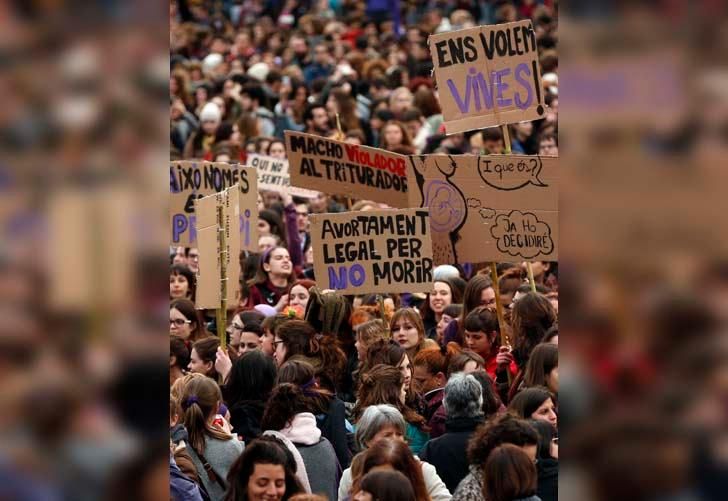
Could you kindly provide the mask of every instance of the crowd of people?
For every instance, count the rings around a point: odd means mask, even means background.
[[[258,252],[242,252],[237,304],[231,306],[224,329],[217,329],[215,312],[195,309],[195,278],[200,261],[197,248],[170,248],[170,487],[173,499],[252,500],[475,500],[558,499],[558,262],[531,262],[534,284],[529,284],[525,262],[498,262],[497,279],[504,319],[498,320],[494,282],[488,263],[437,266],[431,292],[351,296],[324,289],[315,280],[308,214],[378,209],[386,206],[366,200],[350,200],[321,193],[310,200],[276,192],[259,193]],[[509,125],[513,153],[557,155],[558,85],[556,47],[557,12],[553,1],[433,2],[274,1],[208,2],[170,1],[171,37],[170,117],[172,158],[244,163],[249,152],[286,159],[283,131],[291,129],[409,154],[500,154],[506,149],[500,128],[445,135],[428,46],[429,34],[531,18],[537,37],[547,114],[539,121]],[[217,333],[225,330],[224,349]]]

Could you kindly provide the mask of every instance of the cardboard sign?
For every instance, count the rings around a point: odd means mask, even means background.
[[[471,28],[432,35],[429,43],[445,126],[448,134],[543,118],[545,110],[535,33],[530,20]]]
[[[220,193],[199,199],[195,201],[195,213],[197,218],[198,232],[199,269],[197,277],[196,304],[197,309],[215,309],[220,307],[223,294],[229,305],[235,304],[240,270],[239,256],[241,245],[239,226],[241,208],[240,204],[241,194],[238,186],[233,186]],[[221,276],[220,256],[221,252],[219,234],[221,228],[225,235],[225,252],[222,257],[226,260],[226,277]],[[222,208],[223,218],[221,227],[218,218],[218,207]]]
[[[300,188],[290,186],[289,164],[287,160],[283,160],[272,157],[255,154],[249,154],[246,163],[258,171],[258,187],[262,190],[268,190],[291,194],[291,195],[309,199],[317,197],[317,192]]]
[[[311,232],[314,257],[314,269],[318,284],[323,288],[338,290],[347,294],[357,294],[395,292],[429,292],[432,287],[432,274],[433,266],[428,209],[406,209],[402,210],[385,210],[336,214],[311,215]]]
[[[194,200],[217,193],[235,185],[239,186],[242,199],[241,204],[246,210],[242,210],[240,226],[242,234],[242,249],[257,250],[257,174],[253,168],[219,162],[214,163],[197,161],[170,162],[170,203],[171,245],[190,247],[197,247],[197,227],[194,209]]]
[[[291,167],[290,173],[292,185],[332,194],[338,194],[357,199],[365,199],[387,204],[392,207],[407,208],[407,199],[406,156],[371,147],[354,145],[318,136],[290,131],[286,131],[285,136],[289,162]]]
[[[429,207],[433,246],[433,258],[436,265],[488,261],[540,260],[554,261],[558,259],[558,158],[514,155],[422,155],[409,157],[410,203],[413,207]]]

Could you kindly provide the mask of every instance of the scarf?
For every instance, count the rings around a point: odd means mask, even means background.
[[[279,432],[294,443],[304,445],[315,445],[320,441],[321,433],[317,426],[315,417],[312,413],[304,412],[295,415],[291,423]]]

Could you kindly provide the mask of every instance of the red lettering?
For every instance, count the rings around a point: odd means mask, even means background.
[[[347,156],[349,161],[353,162],[358,163],[358,157],[359,153],[358,149],[358,145],[344,144],[346,151]]]

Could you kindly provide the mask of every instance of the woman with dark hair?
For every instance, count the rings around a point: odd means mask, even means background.
[[[519,417],[526,419],[536,419],[548,422],[555,428],[557,427],[557,413],[555,404],[551,393],[545,387],[532,387],[523,390],[515,396],[508,406],[509,411]]]
[[[215,337],[210,337],[194,342],[190,354],[190,361],[188,365],[189,371],[203,374],[215,380],[218,378],[218,373],[215,367],[215,363],[217,356],[217,352],[220,345],[220,340]]]
[[[476,353],[468,350],[469,351],[464,351],[452,357],[447,370],[448,378],[453,374],[459,372],[472,373],[480,370],[484,370],[485,364],[484,359]]]
[[[541,343],[534,348],[525,369],[522,387],[527,388],[537,386],[546,387],[553,395],[558,395],[559,386],[558,369],[558,346],[550,343]]]
[[[260,424],[263,416],[265,405],[274,387],[276,375],[276,368],[271,358],[259,350],[246,353],[234,362],[225,385],[222,389],[231,417],[230,422],[234,433],[242,439],[247,441],[259,437],[263,431]]]
[[[398,147],[404,146],[413,149],[414,147],[412,140],[404,124],[396,120],[390,120],[383,126],[380,147],[381,149],[392,150]]]
[[[465,287],[465,282],[461,279],[453,277],[440,279],[433,282],[433,290],[427,294],[420,312],[425,330],[426,336],[431,339],[437,339],[437,326],[442,318],[445,308],[454,303],[462,303],[462,294]]]
[[[283,364],[280,368],[278,375],[277,384],[288,383],[298,385],[302,390],[307,410],[316,416],[316,423],[322,434],[333,446],[342,469],[348,468],[352,455],[348,445],[348,431],[351,427],[346,420],[346,409],[343,401],[327,390],[320,388],[315,379],[315,372],[311,364],[303,360],[299,360],[294,357]]]
[[[525,367],[532,350],[536,345],[540,343],[546,333],[556,321],[557,315],[551,303],[546,296],[537,292],[527,292],[514,304],[511,321],[514,337],[514,344],[513,355],[519,367]]]
[[[187,367],[189,363],[190,352],[185,343],[184,339],[176,335],[170,335],[170,347],[169,378],[170,386],[178,379],[184,376]]]
[[[274,211],[269,209],[266,209],[259,211],[258,230],[259,236],[274,235],[278,237],[282,245],[287,246],[287,237],[286,228],[280,215]]]
[[[544,501],[558,501],[558,443],[557,430],[547,422],[539,420],[529,420],[529,422],[536,430],[539,435],[539,442],[537,452],[537,470],[538,478],[537,495]]]
[[[180,398],[180,403],[183,413],[183,423],[189,437],[190,455],[197,469],[199,477],[212,500],[221,500],[227,487],[225,480],[232,465],[244,450],[244,444],[214,423],[222,397],[216,381],[206,377],[196,377],[187,382],[183,388]]]
[[[520,447],[510,444],[504,444],[495,448],[488,457],[485,466],[486,473],[483,488],[484,498],[490,501],[541,501],[536,495],[537,483],[536,465]]]
[[[517,375],[518,369],[507,354],[501,355],[500,342],[500,327],[495,310],[491,307],[480,306],[474,309],[465,319],[463,325],[463,339],[465,348],[483,357],[485,364],[484,368],[492,378],[496,379],[496,373],[510,371],[513,376]]]
[[[283,297],[286,291],[294,281],[293,267],[288,250],[284,247],[276,247],[263,254],[259,264],[257,274],[250,288],[250,301],[252,305],[265,304],[277,308],[279,312],[286,305]]]
[[[459,318],[462,313],[463,308],[462,304],[451,304],[444,308],[440,320],[437,322],[435,332],[436,337],[434,338],[439,345],[444,345],[444,337],[447,326],[458,318]]]
[[[361,375],[357,401],[353,411],[354,418],[358,420],[366,408],[371,405],[386,404],[392,405],[400,411],[408,423],[406,437],[414,454],[418,454],[429,438],[429,429],[424,418],[414,410],[406,405],[406,388],[401,371],[389,365],[380,364],[373,367]]]
[[[189,299],[194,302],[196,289],[195,275],[189,268],[187,265],[179,264],[171,265],[170,274],[170,300],[185,298]]]
[[[313,366],[319,385],[335,394],[342,376],[346,362],[346,357],[343,351],[338,347],[336,339],[331,336],[325,336],[318,334],[308,322],[301,320],[290,320],[279,325],[275,331],[275,345],[274,359],[279,367],[294,356],[304,360]]]
[[[401,473],[410,480],[415,494],[415,498],[419,501],[430,501],[431,499],[424,481],[422,468],[410,448],[404,443],[398,440],[382,439],[373,444],[363,455],[360,465],[353,479],[351,492],[356,495],[361,489],[362,478],[373,470],[387,468]]]
[[[454,341],[462,345],[464,332],[464,321],[470,312],[479,306],[487,306],[495,304],[495,294],[491,279],[487,275],[477,274],[468,281],[463,294],[463,308],[461,316],[455,321],[450,323],[445,330],[443,343]]]
[[[408,477],[398,471],[383,471],[379,470],[370,472],[363,477],[360,483],[360,490],[352,497],[353,501],[417,501],[412,485]]]
[[[336,498],[341,471],[336,454],[330,442],[323,436],[316,423],[316,417],[308,410],[310,403],[299,386],[291,383],[282,383],[277,385],[268,401],[263,415],[262,426],[266,430],[266,435],[271,434],[292,444],[302,460],[297,474],[300,479],[305,472],[305,478],[310,486],[310,492],[325,494],[330,499]]]
[[[170,334],[179,336],[187,343],[189,348],[192,343],[212,335],[205,329],[201,311],[196,309],[193,302],[188,299],[178,299],[171,302],[170,307]]]
[[[413,388],[413,374],[412,363],[405,349],[392,341],[384,339],[375,342],[368,348],[366,358],[359,368],[359,376],[379,364],[385,364],[399,369],[403,376],[406,392],[406,404],[414,409],[421,409],[422,403],[417,393]]]
[[[274,437],[262,437],[255,440],[246,447],[244,452],[232,466],[227,479],[229,487],[225,497],[225,501],[260,501],[267,500],[286,501],[296,494],[304,492],[296,477],[295,470],[296,464],[290,453],[282,443]]]

